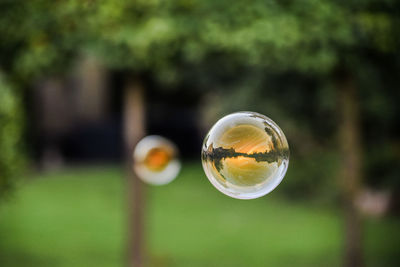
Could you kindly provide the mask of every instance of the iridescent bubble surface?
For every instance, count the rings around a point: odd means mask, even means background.
[[[136,146],[133,155],[134,165],[133,167],[135,172],[140,179],[147,183],[155,185],[161,185],[169,183],[176,178],[181,168],[181,164],[178,158],[178,151],[175,145],[167,139],[163,137],[155,135],[144,137]]]
[[[282,180],[285,175],[289,162],[289,148],[285,135],[275,122],[263,115],[253,112],[238,112],[226,116],[219,120],[211,129],[205,138],[202,148],[202,163],[205,173],[212,184],[220,191],[225,194],[234,198],[243,199],[251,199],[263,196],[276,188]]]

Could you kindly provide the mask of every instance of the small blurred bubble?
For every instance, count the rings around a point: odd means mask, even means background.
[[[138,177],[143,181],[149,184],[156,185],[163,185],[168,183],[175,179],[181,168],[181,164],[178,158],[178,149],[172,142],[165,138],[160,136],[152,135],[153,136],[148,136],[142,139],[136,146],[133,153],[133,168]]]

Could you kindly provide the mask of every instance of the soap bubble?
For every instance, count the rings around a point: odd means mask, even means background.
[[[179,172],[181,167],[181,164],[178,158],[178,151],[176,147],[172,142],[165,138],[160,136],[153,135],[143,138],[136,146],[133,153],[134,165],[134,171],[140,179],[147,183],[155,185],[161,185],[166,184],[175,179]]]
[[[289,161],[289,150],[287,141],[285,135],[275,122],[263,115],[253,112],[238,112],[226,116],[219,120],[211,129],[205,138],[202,148],[202,162],[205,173],[212,184],[221,192],[231,197],[241,199],[251,199],[260,197],[267,194],[277,187],[285,175]]]

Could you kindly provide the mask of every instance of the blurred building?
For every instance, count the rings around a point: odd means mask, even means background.
[[[123,156],[122,117],[125,73],[112,73],[105,69],[94,58],[86,58],[79,62],[70,74],[65,77],[51,77],[38,82],[28,98],[30,108],[28,125],[34,158],[45,168],[56,167],[64,163],[115,162],[121,161]],[[157,88],[150,81],[145,85],[146,103],[146,126],[147,134],[157,134],[162,135],[174,141],[178,146],[183,156],[190,157],[199,154],[201,141],[201,135],[198,130],[198,123],[197,108],[199,101],[199,97],[189,94],[184,94],[179,90],[170,91]]]

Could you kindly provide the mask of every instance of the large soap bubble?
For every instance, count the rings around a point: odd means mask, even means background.
[[[202,162],[205,173],[212,184],[220,191],[225,194],[234,198],[243,199],[253,199],[267,194],[277,187],[285,175],[289,161],[289,150],[287,141],[285,135],[275,122],[263,115],[253,112],[238,112],[226,116],[219,120],[211,129],[205,138],[202,148]]]
[[[167,139],[160,136],[152,135],[144,138],[136,145],[133,155],[134,163],[134,171],[140,179],[147,183],[155,185],[161,185],[166,184],[175,179],[179,172],[181,167],[181,164],[178,158],[178,151],[175,145]]]

